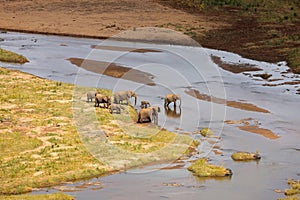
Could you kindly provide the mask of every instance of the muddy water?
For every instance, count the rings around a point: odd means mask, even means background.
[[[285,63],[273,64],[244,59],[231,53],[195,47],[119,42],[76,38],[13,33],[1,33],[0,47],[23,54],[31,61],[24,65],[0,64],[8,68],[16,69],[49,79],[87,86],[108,88],[114,91],[128,89],[136,90],[139,100],[148,100],[154,105],[163,105],[162,97],[167,93],[172,92],[182,95],[182,107],[175,112],[163,109],[159,116],[159,125],[164,128],[181,133],[192,133],[204,127],[210,127],[222,139],[206,140],[198,135],[191,135],[196,139],[200,140],[199,153],[192,158],[209,156],[213,163],[220,164],[232,169],[234,175],[229,179],[200,179],[193,176],[186,170],[187,161],[144,167],[96,179],[89,180],[84,182],[100,182],[104,185],[102,189],[94,189],[90,187],[69,193],[79,199],[189,199],[275,199],[281,196],[272,190],[286,188],[286,178],[299,178],[300,153],[299,149],[300,133],[298,112],[300,108],[300,95],[295,94],[300,85],[280,84],[286,82],[300,80],[299,76],[287,72]],[[149,85],[130,79],[116,78],[107,74],[102,75],[86,70],[83,66],[79,67],[70,63],[69,58],[76,58],[97,61],[104,63],[116,63],[121,66],[134,69],[147,74],[151,74],[150,78],[155,84]],[[265,130],[269,130],[277,136],[272,139],[260,134],[248,132],[242,129],[236,124],[225,124],[225,120],[237,120],[250,119],[256,123],[255,125]],[[230,157],[231,153],[238,150],[253,151],[259,150],[262,156],[260,163],[252,162],[242,163],[232,161]],[[231,72],[225,68],[219,68],[210,58],[211,54],[219,58],[218,62],[240,65],[242,64],[261,69],[261,71]],[[234,105],[250,105],[270,112],[260,112],[227,106],[228,102],[238,102]],[[271,82],[254,76],[263,72],[272,74],[272,83],[279,85],[272,87],[263,85]],[[226,100],[227,102],[220,103],[196,98],[198,93],[205,97]],[[53,187],[33,193],[42,193],[56,191]],[[174,169],[166,169],[165,166],[184,166]],[[198,91],[196,95],[186,94],[191,91]],[[68,185],[74,188],[79,183]]]

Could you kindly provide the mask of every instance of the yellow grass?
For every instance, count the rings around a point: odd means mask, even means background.
[[[28,61],[24,56],[16,54],[16,53],[6,50],[0,48],[0,61],[5,62],[9,62],[18,63],[22,64],[28,62]]]

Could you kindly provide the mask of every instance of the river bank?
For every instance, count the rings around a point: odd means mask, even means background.
[[[105,2],[80,0],[66,1],[55,0],[50,2],[40,0],[26,1],[16,0],[18,1],[4,1],[0,10],[0,28],[4,30],[10,30],[36,33],[66,35],[81,37],[90,37],[103,39],[117,35],[128,30],[137,30],[141,27],[162,27],[181,32],[191,37],[205,47],[233,52],[248,58],[275,63],[281,61],[286,61],[295,73],[299,73],[299,41],[300,13],[299,5],[293,1],[265,1],[256,4],[250,3],[246,0],[234,1],[241,3],[224,5],[213,4],[208,6],[203,4],[200,10],[195,1],[178,1],[146,0],[142,1],[132,0],[121,1],[111,0]],[[136,32],[141,38],[156,42],[164,42],[158,38],[145,37],[145,32]],[[174,40],[174,44],[185,44],[178,38]]]
[[[68,183],[67,187],[53,187],[33,192],[38,194],[87,185],[100,182],[104,187],[98,190],[93,190],[96,186],[78,191],[67,193],[79,199],[97,199],[100,195],[104,198],[111,199],[116,198],[121,192],[123,199],[131,199],[133,193],[142,196],[146,199],[157,199],[167,197],[178,199],[186,198],[188,193],[192,199],[199,199],[199,195],[205,198],[231,198],[236,197],[246,199],[247,196],[252,199],[254,193],[257,199],[265,198],[274,199],[279,195],[272,190],[285,188],[286,178],[295,178],[298,173],[298,157],[297,143],[299,137],[297,111],[299,95],[295,95],[296,85],[263,86],[274,78],[273,83],[279,83],[297,79],[297,75],[290,73],[284,73],[288,68],[284,63],[274,64],[244,59],[232,53],[200,48],[183,46],[93,40],[89,39],[51,36],[17,33],[1,33],[3,39],[2,47],[26,56],[30,62],[23,65],[1,63],[6,67],[26,72],[48,79],[93,87],[104,87],[116,90],[130,88],[135,89],[139,97],[138,101],[145,99],[149,100],[153,105],[162,105],[162,96],[170,90],[174,90],[181,95],[183,100],[182,111],[174,115],[164,111],[159,114],[159,123],[163,128],[187,135],[200,141],[198,149],[199,154],[192,158],[209,156],[212,163],[228,167],[233,170],[234,176],[230,179],[196,179],[185,169],[190,165],[189,161],[170,163],[161,166],[153,165],[146,167],[128,170],[123,173],[85,181],[81,183]],[[133,68],[150,74],[155,84],[147,85],[121,78],[116,78],[108,73],[104,75],[84,69],[84,65],[80,68],[70,62],[69,58],[84,58],[101,62],[117,63],[122,66]],[[226,63],[252,66],[273,75],[269,80],[254,76],[261,71],[252,71],[235,74],[226,68],[223,69],[211,62],[209,55],[218,56],[224,65]],[[257,150],[262,154],[261,162],[241,163],[233,161],[230,157],[231,153],[238,150],[243,150],[253,152]],[[84,122],[90,120],[81,120],[82,126],[77,126],[80,136],[90,136],[91,140],[80,140],[86,143],[96,141],[101,132],[87,131]],[[152,146],[137,145],[138,140],[144,142],[145,138],[128,138],[127,143],[122,144],[125,149],[135,149],[143,152]],[[251,130],[268,129],[279,137],[271,138],[242,129],[243,126],[251,127]],[[196,130],[205,127],[210,127],[215,133],[217,137],[213,138],[202,138]],[[98,146],[90,143],[89,152],[94,151],[100,158],[107,155]],[[73,99],[85,104],[86,98],[84,94],[76,96],[73,89]],[[243,109],[239,106],[229,106],[236,104],[254,108],[258,106],[262,112],[256,112],[256,109]],[[49,85],[51,92],[65,86],[63,82],[61,86]],[[91,113],[93,105],[88,104],[83,113]],[[189,95],[189,88],[194,89],[195,95]],[[124,124],[120,124],[123,130],[129,130]],[[75,118],[81,119],[79,113],[75,112]],[[201,76],[195,76],[201,69]],[[14,83],[18,79],[13,79],[10,84]],[[165,80],[165,75],[172,78]],[[119,143],[117,134],[115,142]],[[107,161],[114,162],[114,158]],[[170,187],[176,185],[181,187]]]

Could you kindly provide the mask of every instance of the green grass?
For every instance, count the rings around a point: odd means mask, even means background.
[[[152,162],[173,161],[183,156],[186,156],[189,151],[186,150],[195,146],[196,142],[190,137],[186,135],[182,135],[162,130],[157,126],[153,124],[137,124],[137,111],[130,105],[122,105],[121,114],[110,114],[109,109],[99,108],[100,107],[94,108],[91,103],[87,103],[81,99],[85,96],[86,92],[91,90],[90,88],[78,87],[74,91],[73,106],[76,124],[81,137],[89,151],[99,160],[116,170],[121,170],[125,168],[138,166],[151,163]]]
[[[240,49],[234,45],[227,45],[228,47],[224,50],[236,52],[253,59],[262,60],[270,62],[276,62],[286,60],[294,73],[300,73],[299,49],[300,41],[300,36],[297,27],[299,26],[300,18],[300,5],[298,0],[275,0],[271,1],[267,0],[166,0],[168,1],[161,1],[177,8],[186,10],[193,13],[207,13],[207,15],[221,13],[221,17],[224,16],[224,22],[222,18],[217,20],[217,22],[231,23],[237,30],[236,24],[243,24],[243,20],[246,23],[253,22],[253,26],[248,25],[251,31],[248,38],[241,38]],[[194,29],[189,31],[187,25],[184,26],[180,24],[165,24],[164,27],[171,28],[184,33],[196,39],[201,41],[202,36],[207,34],[197,27],[191,27]],[[239,40],[238,31],[232,31],[232,40],[224,38],[225,45],[227,40],[230,42],[235,42]],[[263,52],[260,55],[259,51]]]
[[[254,153],[244,152],[236,152],[232,154],[231,157],[233,160],[238,161],[242,161],[257,160],[261,158],[258,152]]]
[[[66,194],[60,193],[56,193],[54,194],[35,195],[18,195],[4,196],[0,196],[0,200],[74,200],[74,197],[71,196]]]
[[[300,180],[289,180],[288,183],[290,186],[290,188],[285,190],[285,195],[288,196],[296,195],[300,194]]]
[[[280,198],[277,200],[299,200],[300,188],[300,180],[295,180],[292,179],[288,180],[288,185],[291,187],[289,188],[284,191],[285,196],[284,198]]]
[[[291,67],[292,71],[295,73],[296,73],[300,74],[300,48],[296,48],[289,50],[288,57],[288,66]],[[299,39],[300,41],[300,37],[299,35]]]
[[[6,50],[0,48],[0,61],[5,62],[10,62],[23,64],[27,62],[29,62],[24,56],[16,54],[16,53]]]
[[[93,103],[86,103],[86,89],[90,92],[91,88],[80,88],[70,84],[56,82],[43,79],[27,74],[16,71],[0,68],[0,86],[2,90],[0,94],[0,175],[1,179],[0,190],[0,195],[9,195],[30,192],[34,188],[50,187],[64,182],[81,180],[103,175],[107,172],[114,170],[122,170],[124,166],[129,167],[144,165],[152,162],[174,160],[186,155],[186,150],[198,144],[191,137],[160,130],[157,126],[141,126],[136,123],[137,115],[136,111],[130,106],[124,109],[122,115],[110,114],[107,109],[95,108]],[[103,93],[111,94],[110,90],[98,89]],[[110,137],[105,137],[104,131]]]
[[[231,170],[227,169],[222,166],[218,166],[210,164],[207,163],[207,159],[203,158],[204,159],[200,159],[195,162],[190,166],[188,168],[189,171],[194,172],[192,173],[196,176],[203,177],[218,177],[231,176],[232,174]]]
[[[203,128],[202,130],[201,128],[200,134],[204,137],[209,137],[214,135],[214,133],[211,129],[207,128]]]
[[[54,82],[38,78],[27,74],[0,68],[0,86],[2,89],[0,96],[1,107],[0,112],[0,175],[1,179],[0,194],[18,194],[31,191],[34,188],[46,187],[58,184],[67,181],[79,180],[104,174],[106,167],[102,164],[89,153],[81,142],[76,127],[72,121],[72,96],[73,86],[68,84]]]

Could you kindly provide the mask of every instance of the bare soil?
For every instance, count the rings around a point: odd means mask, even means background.
[[[143,72],[139,70],[128,68],[115,63],[110,63],[108,62],[91,60],[78,58],[69,58],[68,60],[73,64],[77,66],[85,69],[89,71],[117,78],[121,78],[126,80],[130,80],[135,82],[142,83],[148,85],[154,86],[155,84],[153,80],[152,81],[153,75],[149,73]]]
[[[168,24],[179,24],[182,26],[194,26],[203,27],[203,31],[207,31],[213,28],[222,26],[222,22],[214,22],[207,20],[205,16],[200,17],[189,13],[162,5],[154,0],[124,0],[120,1],[114,0],[101,1],[93,0],[55,0],[51,1],[35,0],[27,1],[15,0],[13,1],[1,1],[0,14],[0,28],[10,30],[46,33],[51,34],[59,34],[97,37],[101,38],[110,37],[126,30],[132,30],[138,27],[164,27]]]
[[[127,30],[135,30],[140,27],[162,27],[175,30],[185,34],[191,37],[205,47],[229,51],[237,53],[245,57],[264,61],[275,62],[288,60],[290,49],[294,49],[300,46],[300,42],[297,38],[300,31],[300,19],[290,23],[278,23],[270,21],[264,22],[259,22],[259,13],[250,14],[237,7],[208,8],[200,11],[182,6],[178,6],[175,1],[167,0],[108,0],[104,1],[90,0],[55,0],[51,1],[35,0],[23,0],[2,1],[0,9],[0,29],[39,33],[101,38],[111,37]],[[161,40],[158,38],[152,38],[142,32],[138,32],[139,35],[145,34],[143,38],[148,38],[156,42]],[[175,43],[182,44],[187,43],[181,38],[177,38]],[[126,37],[132,37],[132,32]]]
[[[270,139],[274,140],[279,138],[279,136],[270,130],[265,128],[260,127],[260,123],[258,121],[251,118],[247,118],[249,119],[233,120],[226,120],[225,123],[229,124],[238,125],[237,127],[241,130],[252,133],[258,134],[263,136],[269,139]]]
[[[265,113],[269,113],[271,112],[267,110],[259,107],[255,105],[250,103],[246,103],[237,101],[231,101],[224,99],[219,98],[205,94],[200,93],[198,90],[193,89],[189,89],[185,91],[187,94],[201,100],[215,103],[224,105],[242,110]]]

